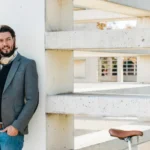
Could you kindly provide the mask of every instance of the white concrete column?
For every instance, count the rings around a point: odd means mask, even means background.
[[[72,0],[46,0],[46,31],[65,31],[72,30],[73,28],[73,5]]]
[[[118,57],[117,60],[117,82],[123,82],[123,57]]]
[[[46,53],[46,72],[47,76],[46,79],[47,91],[47,95],[51,95],[63,93],[69,93],[73,92],[73,85],[74,81],[73,70],[73,51],[52,50],[47,50]]]
[[[101,58],[99,56],[98,61],[98,82],[101,82],[101,73],[102,67]]]
[[[72,136],[74,135],[74,119],[72,115],[62,115],[52,114],[48,114],[47,117],[47,133],[50,133],[47,136],[47,146],[48,146],[47,150],[73,150],[74,140],[72,140]]]
[[[109,64],[108,62],[109,68],[109,73],[108,71],[109,75],[109,79],[111,82],[112,74],[112,57],[109,57],[108,60]]]
[[[56,94],[73,92],[73,81],[74,77],[73,68],[73,52],[72,50],[64,51],[57,49],[59,50],[52,50],[52,49],[46,51],[46,82],[47,88],[46,92],[48,96]],[[47,128],[47,150],[69,150],[74,149],[74,119],[73,115],[46,114]],[[73,4],[72,0],[46,0],[46,32],[59,31],[72,30],[73,28]]]
[[[63,51],[57,50],[59,51],[51,50],[47,50],[46,53],[46,68],[47,66],[46,72],[47,76],[46,78],[47,92],[46,92],[48,96],[56,94],[65,93],[69,93],[73,92],[73,78],[74,80],[73,71],[73,52],[71,51]],[[47,150],[67,150],[74,149],[74,123],[73,125],[74,120],[74,116],[72,115],[68,115],[50,114],[45,115],[47,116],[47,122]]]
[[[142,83],[150,83],[150,77],[149,79],[150,73],[150,68],[149,70],[150,62],[150,55],[146,55],[148,56],[141,56],[137,57],[137,82]],[[150,28],[150,17],[139,17],[137,20],[137,28]]]

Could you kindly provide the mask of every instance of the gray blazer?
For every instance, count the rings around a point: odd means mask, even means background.
[[[24,57],[22,56],[18,53],[17,57],[14,60],[11,67],[6,80],[2,96],[2,101],[1,110],[2,120],[4,127],[11,125],[18,129],[21,134],[27,134],[28,132],[28,124],[36,109],[38,105],[39,99],[38,82],[38,78],[35,61]]]

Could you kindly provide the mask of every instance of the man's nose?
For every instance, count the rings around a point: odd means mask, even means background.
[[[4,41],[3,44],[3,46],[7,46],[7,41]]]

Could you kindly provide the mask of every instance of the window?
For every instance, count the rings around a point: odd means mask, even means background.
[[[134,76],[132,75],[137,75],[137,59],[134,57],[129,57],[124,59],[123,67],[123,71],[125,76],[132,76],[130,75]]]

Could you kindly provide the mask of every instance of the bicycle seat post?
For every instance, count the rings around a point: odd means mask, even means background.
[[[128,137],[124,139],[127,143],[128,141],[128,146],[129,150],[132,150],[131,143],[131,137]]]

